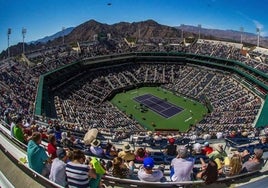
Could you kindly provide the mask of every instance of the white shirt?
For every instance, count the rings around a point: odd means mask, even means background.
[[[50,180],[64,187],[67,185],[66,178],[66,174],[65,169],[66,165],[63,161],[58,158],[55,158],[52,163],[51,169],[49,177]]]
[[[99,147],[90,146],[90,150],[94,155],[98,156],[102,156],[104,152],[102,148],[98,146]]]
[[[217,132],[216,135],[217,139],[219,139],[223,138],[223,133],[221,132]]]
[[[175,182],[184,181],[190,181],[191,179],[191,173],[194,166],[194,160],[188,160],[180,158],[175,158],[171,161],[171,165],[174,169],[174,173],[171,177],[171,180]]]
[[[144,168],[141,168],[138,172],[138,178],[142,181],[155,182],[159,182],[160,180],[163,176],[163,174],[161,170],[153,170],[152,174],[150,174],[146,173]]]

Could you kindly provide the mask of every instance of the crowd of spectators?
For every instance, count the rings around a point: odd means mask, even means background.
[[[235,131],[234,136],[256,137],[260,134],[253,126],[255,119],[261,108],[262,100],[248,88],[241,84],[229,73],[219,71],[212,69],[196,66],[156,63],[127,63],[121,66],[92,70],[84,74],[80,78],[56,93],[55,100],[55,105],[58,117],[57,121],[47,121],[49,126],[45,127],[36,124],[34,120],[34,102],[37,91],[38,79],[40,75],[75,61],[94,56],[133,51],[162,51],[173,50],[169,47],[161,46],[162,40],[156,38],[147,45],[139,45],[134,48],[127,47],[124,42],[109,41],[83,46],[80,54],[73,53],[70,48],[63,47],[41,50],[27,55],[29,61],[36,65],[30,66],[22,63],[12,57],[7,63],[1,64],[0,83],[1,92],[0,101],[0,111],[3,118],[10,127],[11,134],[20,141],[28,145],[28,154],[29,166],[37,172],[46,176],[56,182],[55,173],[48,173],[44,171],[46,163],[53,161],[51,169],[58,169],[57,165],[64,166],[67,154],[63,150],[57,151],[57,147],[86,149],[81,140],[84,134],[89,128],[98,128],[102,133],[109,132],[113,141],[128,138],[132,132],[143,132],[137,136],[142,136],[144,129],[139,123],[124,114],[107,101],[105,101],[106,96],[114,90],[139,83],[160,83],[164,88],[204,102],[204,95],[210,102],[214,110],[200,122],[195,125],[186,133],[170,133],[177,136],[168,139],[169,145],[164,148],[159,148],[164,150],[163,155],[165,159],[172,157],[172,160],[162,160],[163,164],[171,161],[170,177],[172,181],[183,181],[192,179],[191,175],[196,158],[188,159],[188,149],[175,146],[175,138],[187,138],[191,140],[229,137]],[[149,158],[150,152],[143,148],[139,148],[135,153],[129,143],[124,144],[121,151],[114,149],[102,148],[100,140],[96,139],[91,143],[90,150],[91,154],[98,157],[104,157],[108,156],[113,159],[110,172],[115,176],[131,178],[135,165],[132,161],[143,163],[140,169],[137,177],[143,181],[161,181],[164,173],[159,169],[153,169],[156,158]],[[265,57],[259,58],[260,54],[252,51],[249,58],[241,55],[237,46],[218,42],[200,41],[188,46],[177,46],[177,50],[198,54],[238,60],[265,73],[268,72],[267,61]],[[83,152],[75,150],[69,160],[66,167],[67,182],[58,183],[64,185],[89,184],[91,179],[97,179],[101,177],[94,171],[92,166],[85,165],[86,158]],[[209,177],[207,173],[216,166],[220,173],[229,174],[236,174],[241,171],[233,171],[232,166],[234,162],[230,162],[229,168],[219,168],[219,163],[209,162],[197,178]],[[243,167],[249,171],[259,169],[261,165],[262,150],[253,150],[254,158],[243,163]],[[220,158],[222,164],[226,155],[222,155],[219,150],[210,151],[201,154],[215,161]],[[151,144],[167,137],[159,134],[147,136],[147,142]],[[49,155],[47,155],[40,145],[42,139],[49,142],[47,150]],[[83,176],[77,177],[73,170],[73,169],[79,167]],[[83,182],[72,181],[74,177],[79,179],[85,177]],[[181,172],[180,163],[184,165],[185,171]],[[42,164],[35,162],[38,156]],[[209,183],[215,181],[210,179],[204,179]]]
[[[165,88],[202,101],[204,94],[209,100],[213,108],[213,112],[193,128],[193,133],[199,136],[200,132],[204,133],[210,130],[208,136],[213,136],[238,126],[244,131],[250,132],[252,124],[261,106],[261,99],[237,81],[231,75],[214,70],[188,66],[166,64],[148,63],[133,64],[129,63],[118,67],[111,67],[107,69],[92,70],[73,83],[59,91],[54,99],[58,117],[60,121],[67,122],[64,126],[74,130],[85,131],[90,127],[97,126],[105,130],[111,130],[115,128],[122,130],[131,130],[135,131],[142,130],[142,127],[132,119],[128,118],[105,100],[106,96],[115,89],[121,88],[139,83],[148,82],[154,83],[158,82],[162,83]],[[1,106],[2,112],[5,118],[14,112],[18,112],[24,115],[26,119],[31,119],[33,113],[34,101],[38,80],[37,76],[47,71],[52,70],[57,66],[72,62],[73,58],[65,62],[66,56],[62,55],[53,55],[54,53],[64,54],[64,47],[57,50],[51,49],[41,53],[43,57],[46,53],[50,58],[54,57],[64,63],[57,65],[47,62],[32,68],[19,63],[14,60],[10,60],[9,64],[2,65],[1,80],[3,91]],[[208,42],[204,42],[199,45],[206,46],[212,45],[223,46],[219,43],[211,44]],[[39,66],[46,67],[44,68],[38,69]],[[197,51],[192,46],[191,50]],[[210,48],[215,48],[211,47],[206,49],[211,52]],[[32,57],[39,57],[40,55]]]

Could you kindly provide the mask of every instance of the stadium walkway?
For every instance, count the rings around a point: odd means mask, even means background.
[[[18,167],[4,154],[2,150],[0,150],[0,161],[1,159],[0,166],[0,170],[10,182],[14,187],[23,187],[40,188],[44,188],[40,184],[35,181],[25,173]],[[1,178],[0,181],[2,181]]]

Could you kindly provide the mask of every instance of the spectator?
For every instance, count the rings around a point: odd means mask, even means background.
[[[194,144],[193,144],[191,156],[194,158],[195,162],[195,163],[199,163],[201,158],[207,160],[208,157],[202,153],[202,145],[200,143],[196,143]],[[195,168],[194,169],[195,171]]]
[[[68,162],[66,166],[66,173],[68,185],[69,188],[80,187],[89,187],[89,182],[91,178],[96,179],[96,174],[94,170],[84,163],[86,158],[84,154],[81,150],[74,150],[72,153],[72,161]]]
[[[132,152],[131,151],[132,148],[131,147],[128,143],[124,143],[123,148],[123,150],[118,153],[118,157],[119,157],[126,161],[127,162],[135,160],[135,154]]]
[[[105,163],[102,159],[101,161],[95,157],[91,157],[89,162],[92,167],[95,171],[96,173],[96,177],[95,179],[91,179],[90,182],[90,187],[97,188],[97,187],[101,187],[101,179],[102,175],[106,173],[105,167],[104,169],[105,164],[103,163]]]
[[[62,138],[61,136],[62,132],[60,127],[61,126],[57,124],[56,126],[55,124],[55,129],[54,133],[56,138],[56,140],[60,142]]]
[[[181,181],[187,181],[191,180],[191,173],[194,166],[194,160],[192,159],[186,159],[188,153],[186,148],[182,146],[178,148],[178,153],[177,157],[172,160],[171,163],[171,172],[170,176],[172,181],[176,182]]]
[[[14,134],[14,128],[16,124],[16,120],[17,122],[16,118],[12,118],[12,120],[10,126],[10,130],[11,136],[15,137]]]
[[[101,147],[100,144],[100,140],[96,139],[94,139],[91,143],[90,149],[91,153],[95,155],[95,156],[102,157],[103,157],[104,153],[104,151]]]
[[[268,149],[268,142],[267,135],[264,135],[260,136],[260,139],[258,144],[256,144],[254,148],[262,149],[263,151],[267,151]]]
[[[63,148],[60,148],[56,150],[57,158],[54,159],[52,163],[51,169],[49,177],[50,180],[64,187],[66,187],[67,183],[66,178],[66,167],[67,157],[68,159],[66,152]]]
[[[135,154],[135,160],[138,162],[143,162],[144,159],[149,156],[148,151],[147,153],[146,149],[142,148],[138,148]]]
[[[168,140],[169,144],[164,148],[164,153],[167,155],[172,156],[176,156],[177,152],[177,145],[175,143],[175,139],[173,138],[169,138]]]
[[[29,118],[27,118],[23,126],[25,128],[30,128],[31,126],[31,119]]]
[[[20,118],[18,118],[15,123],[15,124],[13,128],[13,134],[16,139],[23,143],[27,143],[27,136],[25,135],[24,134],[22,122],[22,119]]]
[[[193,149],[192,154],[193,155],[203,155],[202,152],[202,145],[199,143],[195,143],[193,146],[192,151]]]
[[[112,174],[114,177],[125,178],[129,177],[130,171],[130,170],[124,163],[123,159],[119,157],[115,157],[113,160]]]
[[[267,145],[268,144],[268,140],[266,135],[262,135],[261,137],[260,135],[260,139],[259,144]]]
[[[196,177],[198,178],[196,179],[201,179],[205,181],[206,184],[211,184],[217,181],[218,177],[218,168],[216,162],[212,160],[209,160],[208,164],[205,164],[204,160],[201,159],[202,167],[202,171],[199,172]]]
[[[216,135],[217,139],[222,139],[223,137],[223,133],[221,132],[217,132]]]
[[[8,109],[4,111],[4,122],[8,125],[10,125],[11,121],[11,119],[10,114]]]
[[[46,131],[46,128],[44,127],[39,127],[38,130],[38,132],[42,133],[41,134],[42,140],[44,140],[48,141],[48,135]]]
[[[56,138],[54,134],[50,134],[48,137],[48,142],[49,142],[47,146],[47,150],[49,157],[50,155],[51,160],[52,160],[57,157],[57,152],[56,154],[57,149],[56,144]]]
[[[105,156],[108,158],[113,158],[117,156],[118,154],[118,153],[115,147],[112,143],[108,142],[106,143],[108,144],[106,144],[104,152],[105,152]]]
[[[41,135],[39,132],[35,132],[32,134],[32,138],[29,142],[27,148],[27,154],[29,165],[29,167],[38,173],[44,175],[48,175],[44,173],[45,168],[45,164],[48,163],[49,163],[49,158],[45,151],[45,150],[41,145],[40,147],[41,141]]]
[[[153,136],[153,142],[155,146],[159,147],[161,144],[162,138],[162,134],[161,136],[159,132],[158,132],[154,134],[156,135]]]
[[[254,153],[253,157],[243,164],[242,168],[243,170],[241,171],[245,172],[249,172],[256,171],[261,169],[263,165],[262,154],[263,156],[263,150],[261,149],[254,149]]]
[[[112,169],[113,165],[113,162],[110,160],[108,160],[105,165],[106,173],[110,175],[112,175],[112,171],[113,167]]]
[[[238,154],[234,154],[230,159],[228,162],[230,164],[226,164],[226,160],[225,159],[225,163],[222,169],[222,173],[227,176],[230,176],[237,175],[241,172],[242,168],[242,160],[240,155]]]
[[[205,140],[207,140],[211,139],[211,135],[209,133],[205,133],[203,136],[204,141]]]
[[[60,141],[64,149],[65,148],[69,148],[69,149],[73,147],[73,144],[70,139],[68,139],[67,135],[69,134],[66,132],[62,132],[61,135],[61,140]]]
[[[226,156],[227,158],[227,154],[224,150],[222,145],[220,144],[219,143],[216,147],[216,150],[215,150],[209,154],[208,155],[209,158],[213,160],[215,160],[217,158],[221,160],[222,162]]]
[[[237,137],[237,135],[236,130],[235,132],[234,130],[230,132],[229,137],[229,138],[233,138]]]
[[[152,158],[148,157],[143,160],[143,167],[139,169],[138,174],[138,178],[142,181],[156,182],[160,181],[163,177],[163,173],[160,169],[156,170],[153,170],[154,164],[154,160]]]
[[[249,151],[250,150],[246,149],[244,151],[240,153],[240,154],[242,161],[243,164],[249,160],[251,156]]]
[[[207,155],[208,155],[213,152],[213,148],[209,146],[209,142],[205,142],[204,145],[203,149],[202,150],[202,154]]]

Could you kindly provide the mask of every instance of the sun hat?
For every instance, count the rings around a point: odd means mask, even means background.
[[[98,130],[94,128],[93,129],[89,129],[85,135],[83,139],[85,145],[90,145],[94,139],[96,139],[98,132]]]
[[[123,148],[122,147],[123,151],[130,151],[131,149],[131,145],[130,147],[129,143],[124,143]]]
[[[100,140],[96,139],[94,139],[91,143],[92,146],[96,147],[100,145]]]

